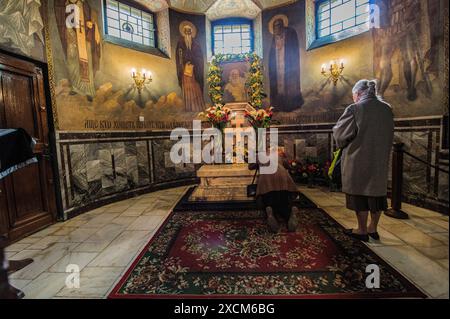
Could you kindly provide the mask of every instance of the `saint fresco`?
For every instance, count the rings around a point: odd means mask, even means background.
[[[194,24],[188,21],[184,21],[179,24],[179,29],[181,37],[178,41],[176,52],[176,61],[179,84],[182,89],[183,97],[186,111],[190,112],[203,111],[205,108],[205,104],[203,95],[204,77],[204,59],[201,47],[196,38],[197,33],[197,29]]]
[[[274,16],[270,21],[268,26],[269,32],[273,35],[269,58],[270,97],[272,105],[280,111],[289,112],[299,108],[303,105],[303,99],[300,87],[300,58],[299,43],[297,33],[295,29],[289,27],[289,21],[286,15],[279,14]]]
[[[81,0],[55,0],[55,14],[61,42],[65,55],[68,74],[71,90],[71,94],[79,94],[85,96],[91,101],[95,95],[94,77],[99,68],[101,55],[100,46],[101,39],[99,30],[97,13],[91,8],[87,1]],[[66,23],[66,5],[69,3],[73,4],[78,7],[80,16],[80,24],[78,29],[74,28],[67,28]]]
[[[427,97],[430,97],[432,93],[432,85],[428,68],[432,66],[434,53],[432,50],[435,46],[431,46],[431,23],[429,13],[430,6],[432,1],[408,0],[394,0],[379,2],[382,7],[382,12],[386,12],[385,17],[385,22],[375,34],[375,40],[378,44],[378,53],[377,58],[380,59],[376,63],[379,68],[380,88],[380,94],[383,95],[389,87],[393,78],[393,73],[392,64],[394,55],[398,49],[399,53],[399,58],[402,69],[402,76],[406,86],[406,98],[410,101],[414,101],[418,98],[417,87],[418,78],[422,79],[424,86],[424,92]]]

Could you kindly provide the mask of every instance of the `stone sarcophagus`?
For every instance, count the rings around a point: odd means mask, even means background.
[[[251,200],[253,199],[246,196],[246,191],[247,185],[251,184],[255,171],[250,171],[248,168],[248,164],[225,164],[221,165],[204,165],[198,170],[197,175],[200,179],[200,183],[196,188],[191,196],[191,200],[196,201],[240,201]]]
[[[236,163],[234,158],[231,164],[224,164],[204,165],[197,171],[197,175],[200,179],[200,183],[195,189],[190,198],[193,201],[209,201],[213,202],[224,201],[237,201],[254,200],[246,196],[247,185],[251,184],[254,176],[255,172],[248,169],[248,164],[244,163]],[[225,105],[232,111],[233,118],[225,132],[231,129],[237,131],[240,129],[248,129],[250,125],[245,117],[245,112],[250,112],[255,109],[247,103],[230,103]],[[234,142],[234,146],[240,145],[240,137],[237,133]]]

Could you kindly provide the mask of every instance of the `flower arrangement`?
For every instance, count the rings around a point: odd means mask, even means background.
[[[317,175],[318,171],[319,171],[319,167],[317,163],[312,163],[306,166],[306,170],[309,176],[313,176]]]
[[[310,186],[317,183],[322,184],[326,184],[330,181],[327,177],[327,172],[330,165],[329,161],[322,163],[316,160],[308,158],[303,161],[292,160],[288,161],[289,169],[288,167],[289,172],[296,182],[307,184]]]
[[[198,117],[211,123],[213,127],[223,130],[227,124],[230,120],[231,110],[223,105],[218,103],[211,107],[210,107],[203,112],[198,113]]]
[[[220,56],[215,55],[210,63],[209,71],[207,81],[208,81],[209,93],[210,98],[213,104],[217,105],[222,103],[223,95],[224,93],[222,79],[222,74],[223,70],[220,66]]]
[[[245,116],[248,120],[255,130],[259,128],[269,128],[272,122],[273,112],[273,107],[270,107],[266,109],[261,109],[255,110],[250,112],[246,111]]]
[[[263,66],[260,57],[255,53],[251,53],[246,59],[250,65],[249,76],[246,83],[249,90],[250,102],[251,105],[256,108],[262,108],[262,101],[266,96],[264,91],[263,76]]]
[[[209,65],[209,70],[207,79],[210,99],[215,104],[222,104],[224,91],[222,75],[223,71],[221,64],[222,63],[237,61],[245,61],[249,63],[249,75],[246,84],[250,99],[249,103],[256,108],[262,108],[262,101],[266,96],[264,91],[263,76],[263,67],[261,58],[256,53],[252,52],[253,53],[235,54],[216,54],[212,59]]]

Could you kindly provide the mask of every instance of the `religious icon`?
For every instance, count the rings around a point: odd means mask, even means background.
[[[179,31],[181,35],[176,48],[176,54],[177,72],[179,84],[182,89],[185,107],[185,110],[189,112],[197,112],[205,110],[205,105],[203,96],[204,72],[204,59],[201,47],[196,39],[197,29],[190,21],[182,21],[179,26]]]
[[[228,77],[224,77],[228,80],[224,87],[224,102],[243,102],[248,101],[248,97],[247,93],[245,73],[233,63],[229,69],[230,69],[228,73]]]
[[[380,30],[376,30],[376,39],[379,43],[379,61],[380,81],[379,92],[382,96],[386,92],[393,78],[392,62],[395,52],[399,49],[401,63],[403,71],[403,75],[407,88],[407,92],[406,96],[408,100],[413,101],[417,99],[417,76],[420,71],[424,84],[425,93],[430,96],[432,92],[432,87],[427,68],[432,62],[432,57],[430,23],[428,12],[423,12],[423,7],[420,0],[393,0],[386,2],[387,22]],[[428,43],[423,43],[423,39],[427,39]],[[425,34],[424,38],[420,34]],[[425,3],[429,4],[426,0]]]
[[[94,81],[95,73],[99,70],[101,51],[100,45],[101,41],[98,24],[98,19],[97,12],[91,8],[88,2],[84,0],[55,0],[55,14],[60,37],[65,56],[67,68],[67,72],[71,87],[71,94],[79,94],[87,97],[91,102],[95,94],[95,88]],[[75,5],[79,8],[79,14],[80,22],[77,28],[69,28],[66,24],[66,6],[70,4]]]
[[[272,105],[280,111],[289,112],[294,110],[302,106],[304,102],[300,87],[300,58],[299,43],[297,33],[295,29],[289,27],[288,17],[280,14],[275,16],[270,20],[268,25],[269,31],[273,36],[270,52],[269,59],[270,96]]]

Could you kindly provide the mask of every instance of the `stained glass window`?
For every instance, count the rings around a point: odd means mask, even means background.
[[[369,30],[370,12],[370,5],[369,0],[326,0],[322,1],[318,1],[316,5],[317,15],[316,14],[317,22],[317,38],[322,38],[335,35],[344,31],[354,31],[358,33]]]
[[[212,29],[213,53],[216,54],[238,54],[251,52],[253,49],[253,26],[251,21],[243,19],[225,19],[213,23]]]
[[[105,0],[105,33],[110,36],[148,47],[155,47],[155,26],[153,14],[130,6],[119,1],[111,0]]]

